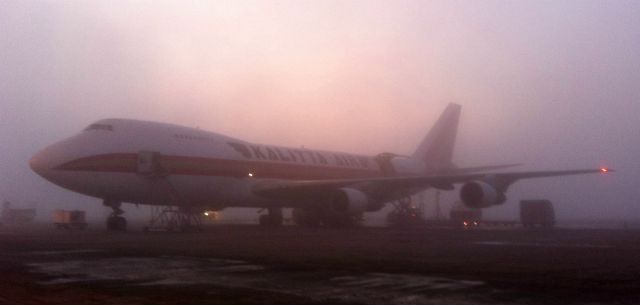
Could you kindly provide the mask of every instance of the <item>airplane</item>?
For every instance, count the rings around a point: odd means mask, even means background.
[[[456,166],[452,161],[461,109],[459,104],[449,104],[411,156],[389,153],[367,156],[346,153],[258,144],[199,129],[154,122],[126,119],[104,119],[91,124],[78,134],[47,147],[35,154],[29,161],[31,169],[52,183],[73,191],[102,199],[104,204],[113,211],[107,219],[107,229],[125,231],[127,224],[120,206],[122,202],[151,205],[178,206],[187,210],[220,210],[227,207],[251,207],[265,209],[269,212],[260,217],[260,225],[277,226],[283,223],[282,208],[293,208],[294,222],[302,225],[347,226],[364,213],[378,211],[387,203],[407,197],[429,188],[452,191],[458,183],[462,185],[459,192],[461,201],[468,207],[484,208],[505,203],[507,188],[519,179],[611,172],[608,168],[550,171],[508,172],[495,173],[491,171],[518,165],[510,164],[462,168]]]

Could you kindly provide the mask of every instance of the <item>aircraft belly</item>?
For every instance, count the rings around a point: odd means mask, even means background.
[[[144,202],[147,198],[147,194],[151,192],[151,186],[147,180],[140,176],[132,173],[116,173],[84,172],[67,172],[61,171],[55,173],[54,179],[58,185],[76,192],[95,197],[102,198],[112,198],[128,202]]]
[[[241,183],[240,179],[234,178],[210,176],[172,175],[165,179],[170,182],[175,191],[184,203],[190,205],[213,206],[228,206],[232,205],[236,206],[242,191],[240,185]]]
[[[252,195],[250,189],[251,183],[243,179],[211,176],[175,175],[163,177],[146,177],[136,173],[132,173],[76,171],[72,172],[58,171],[53,178],[58,184],[73,191],[98,198],[113,198],[125,202],[158,205],[186,205],[209,206],[245,206],[249,207],[269,205],[269,201]]]
[[[261,179],[253,179],[213,176],[201,176],[173,175],[170,179],[179,193],[183,194],[188,198],[187,202],[192,205],[229,207],[227,206],[240,207],[259,207],[282,206],[291,206],[290,203],[268,199],[254,195],[252,191],[253,187],[256,183],[260,183]]]

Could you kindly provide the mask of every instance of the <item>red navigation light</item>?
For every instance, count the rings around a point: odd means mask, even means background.
[[[608,173],[609,171],[609,169],[608,168],[604,168],[604,167],[600,169],[600,172],[603,173]]]

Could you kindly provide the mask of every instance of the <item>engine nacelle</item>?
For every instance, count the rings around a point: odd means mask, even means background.
[[[503,203],[507,200],[504,194],[500,193],[491,185],[485,182],[479,181],[464,183],[460,191],[460,198],[467,207],[476,208],[484,208]]]
[[[329,208],[332,212],[340,214],[355,215],[363,213],[367,210],[368,201],[368,197],[362,192],[358,190],[349,188],[342,188],[335,191],[333,195],[329,204]]]

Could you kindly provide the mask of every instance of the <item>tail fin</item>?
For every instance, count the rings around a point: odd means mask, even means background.
[[[422,141],[411,157],[424,161],[430,170],[441,170],[453,168],[452,157],[456,139],[459,120],[461,109],[460,105],[451,103],[446,108],[429,132]]]

